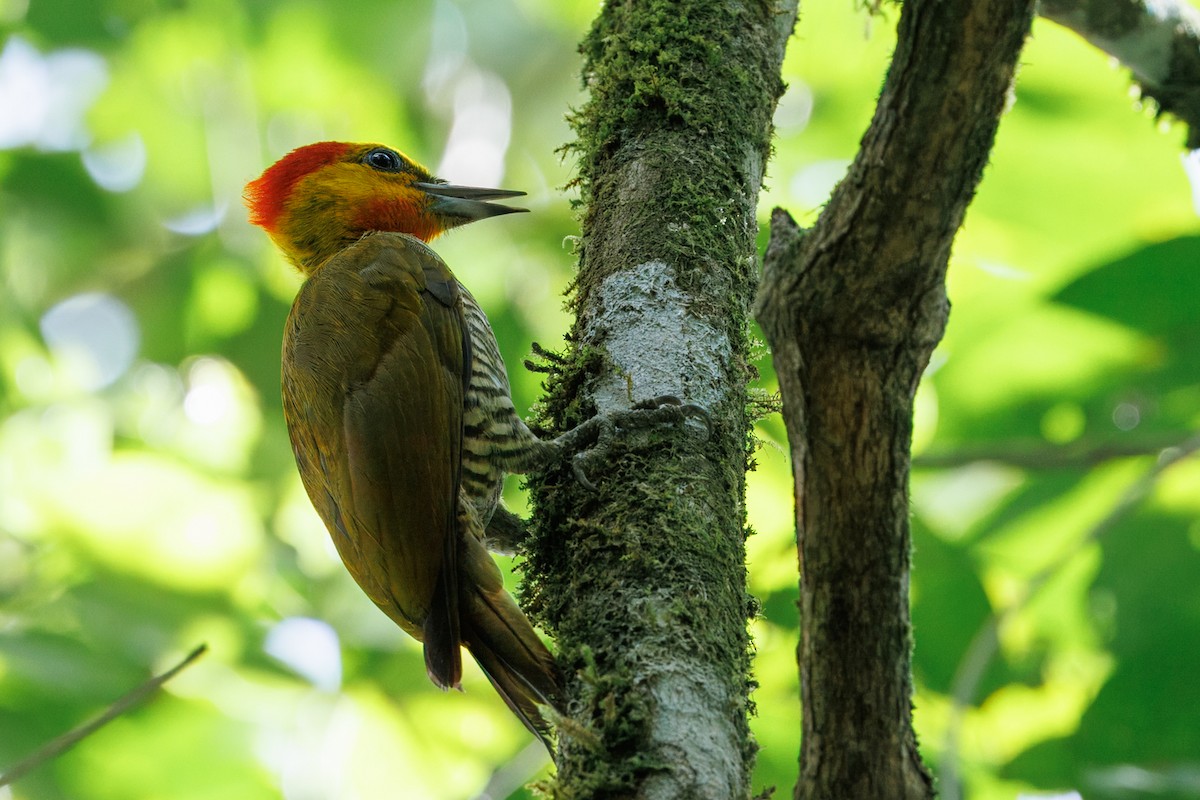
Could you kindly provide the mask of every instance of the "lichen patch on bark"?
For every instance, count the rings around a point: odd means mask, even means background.
[[[600,283],[588,312],[580,316],[585,340],[601,343],[614,369],[593,383],[592,393],[598,408],[605,412],[626,407],[632,402],[668,394],[687,402],[715,408],[727,396],[726,371],[734,356],[727,332],[688,312],[688,296],[679,286],[673,271],[664,261],[650,261],[608,276]]]

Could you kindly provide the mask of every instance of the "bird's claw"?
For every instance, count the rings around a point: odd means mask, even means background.
[[[596,493],[600,490],[590,479],[587,474],[584,465],[587,455],[592,451],[582,451],[575,454],[572,460],[572,470],[575,478],[578,483],[590,492]]]
[[[713,429],[712,417],[709,411],[702,405],[691,403],[684,403],[677,397],[673,395],[661,395],[657,397],[636,402],[628,412],[618,412],[617,416],[629,415],[631,417],[639,412],[649,411],[658,413],[648,421],[653,424],[672,422],[690,418],[699,421],[705,428],[705,441],[711,436]]]
[[[697,419],[705,428],[704,441],[710,437],[713,429],[711,414],[704,406],[691,403],[684,403],[676,396],[664,395],[635,403],[630,410],[617,412],[609,415],[594,417],[570,433],[586,436],[594,432],[593,447],[575,453],[572,460],[572,469],[575,479],[586,489],[595,493],[599,489],[587,474],[586,462],[606,456],[618,428],[647,428],[657,424],[676,423],[691,419]]]

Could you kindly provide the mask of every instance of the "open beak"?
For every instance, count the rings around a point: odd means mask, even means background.
[[[521,191],[461,186],[440,183],[418,182],[414,186],[432,197],[431,210],[435,213],[453,220],[455,224],[464,224],[489,217],[517,212],[525,212],[529,209],[496,204],[487,201],[526,195]]]

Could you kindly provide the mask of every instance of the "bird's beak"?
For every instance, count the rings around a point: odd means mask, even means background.
[[[455,226],[494,216],[517,212],[525,212],[529,209],[496,204],[487,201],[522,196],[526,192],[498,189],[472,187],[426,182],[417,182],[414,186],[432,197],[430,209],[435,213],[451,220]]]

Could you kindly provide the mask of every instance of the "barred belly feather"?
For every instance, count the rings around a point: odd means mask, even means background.
[[[462,468],[461,492],[473,507],[482,525],[486,527],[498,505],[505,472],[523,472],[545,461],[553,452],[554,445],[540,440],[532,433],[517,413],[512,400],[507,373],[494,333],[485,314],[467,289],[459,283],[472,353],[471,376],[464,396]]]

